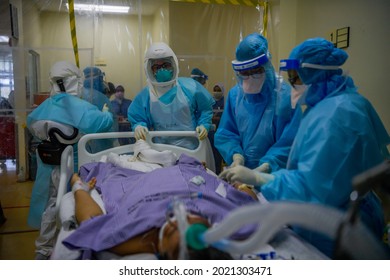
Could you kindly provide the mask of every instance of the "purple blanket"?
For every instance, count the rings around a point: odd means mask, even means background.
[[[174,196],[178,195],[182,197],[195,192],[202,192],[202,198],[195,199],[183,198],[187,211],[207,218],[213,224],[219,222],[232,210],[242,205],[257,202],[247,194],[237,190],[225,182],[207,173],[199,161],[183,154],[178,161],[177,165],[170,167],[155,170],[149,173],[140,172],[117,167],[109,163],[92,163],[82,166],[80,173],[84,181],[88,181],[93,177],[97,178],[96,188],[101,194],[108,214],[83,222],[79,228],[62,242],[69,248],[82,249],[97,251],[108,249],[153,228],[160,228],[165,220],[165,214]],[[242,238],[251,233],[252,227],[247,227],[236,233],[233,238]],[[226,198],[214,192],[221,183],[226,187]],[[206,182],[200,185],[192,183],[191,179],[196,176],[201,176]]]

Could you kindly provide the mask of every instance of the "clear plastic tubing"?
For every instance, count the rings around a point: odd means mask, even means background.
[[[347,214],[336,209],[315,204],[287,202],[276,202],[267,204],[257,204],[244,206],[232,212],[219,224],[205,232],[200,238],[205,244],[210,244],[224,251],[234,254],[246,254],[255,252],[268,243],[277,232],[287,225],[299,226],[304,228],[322,233],[335,240],[340,224],[345,221]],[[379,243],[367,228],[359,221],[357,224],[348,226],[343,232],[343,248],[358,259],[373,259],[389,258],[388,252],[385,252]],[[229,240],[228,237],[246,224],[259,224],[257,231],[252,234],[248,239],[239,241]]]
[[[186,234],[185,234],[188,227],[187,215],[185,206],[183,202],[176,198],[173,202],[173,212],[177,220],[180,238],[180,247],[179,254],[178,258],[181,260],[187,259],[187,251]]]

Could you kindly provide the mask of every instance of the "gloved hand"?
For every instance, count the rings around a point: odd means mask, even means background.
[[[149,131],[148,131],[147,127],[146,127],[139,125],[135,128],[135,136],[136,140],[141,140],[139,139],[146,140],[146,135],[147,135]]]
[[[108,112],[109,110],[109,108],[107,104],[105,103],[102,109],[102,112]]]
[[[232,167],[240,166],[244,165],[245,160],[243,156],[240,154],[237,153],[233,155],[233,161],[231,165],[229,166]]]
[[[260,186],[264,185],[266,183],[274,179],[274,175],[258,172],[256,170],[252,170],[246,167],[242,166],[236,166],[236,167],[225,169],[219,176],[220,178],[225,180],[230,183],[239,182],[244,183],[249,185]]]
[[[269,163],[264,163],[262,164],[255,169],[256,171],[260,172],[269,173],[271,172],[271,168]]]
[[[199,134],[198,137],[199,140],[203,140],[207,137],[208,133],[207,129],[202,125],[196,127],[196,132]]]

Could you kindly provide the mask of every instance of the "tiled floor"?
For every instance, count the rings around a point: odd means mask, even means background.
[[[31,228],[27,225],[27,218],[33,181],[17,182],[16,165],[11,161],[6,161],[6,168],[0,168],[0,200],[4,215],[7,220],[4,224],[0,226],[0,260],[30,260],[34,259],[34,249],[35,247],[34,242],[38,235],[38,231]]]

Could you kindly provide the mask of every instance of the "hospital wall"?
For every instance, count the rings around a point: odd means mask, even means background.
[[[191,70],[195,67],[200,69],[209,76],[206,87],[210,92],[215,83],[224,83],[226,91],[235,84],[235,76],[231,66],[231,61],[235,59],[235,50],[238,43],[247,35],[254,32],[261,32],[262,26],[260,22],[260,13],[256,8],[243,5],[213,5],[202,3],[193,3],[171,2],[170,7],[170,42],[171,46],[178,56],[180,63],[180,76],[190,76]]]
[[[151,42],[162,41],[169,42],[169,34],[168,21],[160,18],[168,15],[168,1],[162,1],[154,14],[142,15],[141,20],[138,15],[110,15],[76,16],[76,24],[77,40],[79,51],[80,68],[83,69],[88,66],[97,65],[105,74],[105,79],[117,85],[121,84],[125,87],[127,96],[133,99],[136,94],[145,84],[145,78],[143,68],[143,56]],[[75,62],[69,24],[69,17],[67,13],[49,10],[45,11],[37,11],[34,6],[27,3],[25,8],[29,7],[25,14],[31,15],[23,22],[27,36],[24,45],[37,51],[40,55],[40,77],[40,92],[46,92],[50,88],[48,77],[50,67],[55,61],[64,60]],[[34,26],[39,26],[39,31],[35,30]],[[37,36],[30,36],[33,32]]]
[[[387,49],[390,42],[390,32],[389,25],[390,1],[386,0],[367,1],[363,0],[345,0],[341,1],[333,0],[277,0],[269,1],[270,11],[267,33],[272,61],[277,70],[278,61],[283,58],[287,58],[292,48],[306,39],[313,37],[323,37],[330,40],[330,33],[335,30],[346,27],[350,27],[349,46],[344,50],[349,54],[349,59],[343,67],[353,78],[359,92],[367,98],[373,104],[386,127],[390,132],[390,98],[387,87],[387,73],[386,69],[390,62],[390,57]],[[209,91],[212,83],[223,81],[228,89],[235,84],[234,74],[229,64],[234,58],[235,49],[241,38],[253,32],[262,30],[262,19],[259,13],[253,7],[221,5],[214,5],[199,3],[188,3],[172,2],[170,6],[170,23],[171,45],[178,54],[191,54],[198,59],[193,59],[193,64],[198,64],[200,69],[206,69],[209,76]],[[190,68],[182,67],[181,73],[188,76]]]
[[[153,14],[131,15],[111,15],[107,14],[81,15],[76,14],[76,27],[81,70],[86,66],[97,65],[106,73],[106,80],[125,87],[127,97],[133,99],[145,84],[143,58],[147,48],[152,42],[162,41],[170,44],[180,60],[180,76],[190,76],[191,68],[198,67],[205,71],[210,77],[209,84],[211,91],[211,84],[222,82],[228,89],[235,84],[234,74],[229,64],[234,58],[235,47],[243,37],[252,32],[261,32],[261,26],[258,11],[255,7],[227,5],[212,5],[201,3],[185,3],[165,1],[155,1],[157,8]],[[40,92],[47,92],[50,86],[47,78],[50,67],[56,60],[74,60],[68,13],[52,10],[38,10],[29,0],[22,0],[24,9],[23,16],[23,23],[26,36],[23,44],[27,48],[33,48],[40,56]],[[274,49],[271,43],[270,50]]]
[[[390,96],[388,92],[388,67],[390,60],[388,52],[390,41],[390,20],[389,16],[390,10],[390,1],[384,0],[367,1],[363,0],[345,0],[341,1],[333,0],[280,0],[280,19],[279,58],[287,57],[292,47],[308,38],[315,37],[322,37],[330,39],[329,35],[332,30],[350,26],[350,37],[349,46],[344,50],[348,53],[349,58],[343,67],[353,78],[360,93],[370,100],[381,118],[388,132],[390,131]]]

